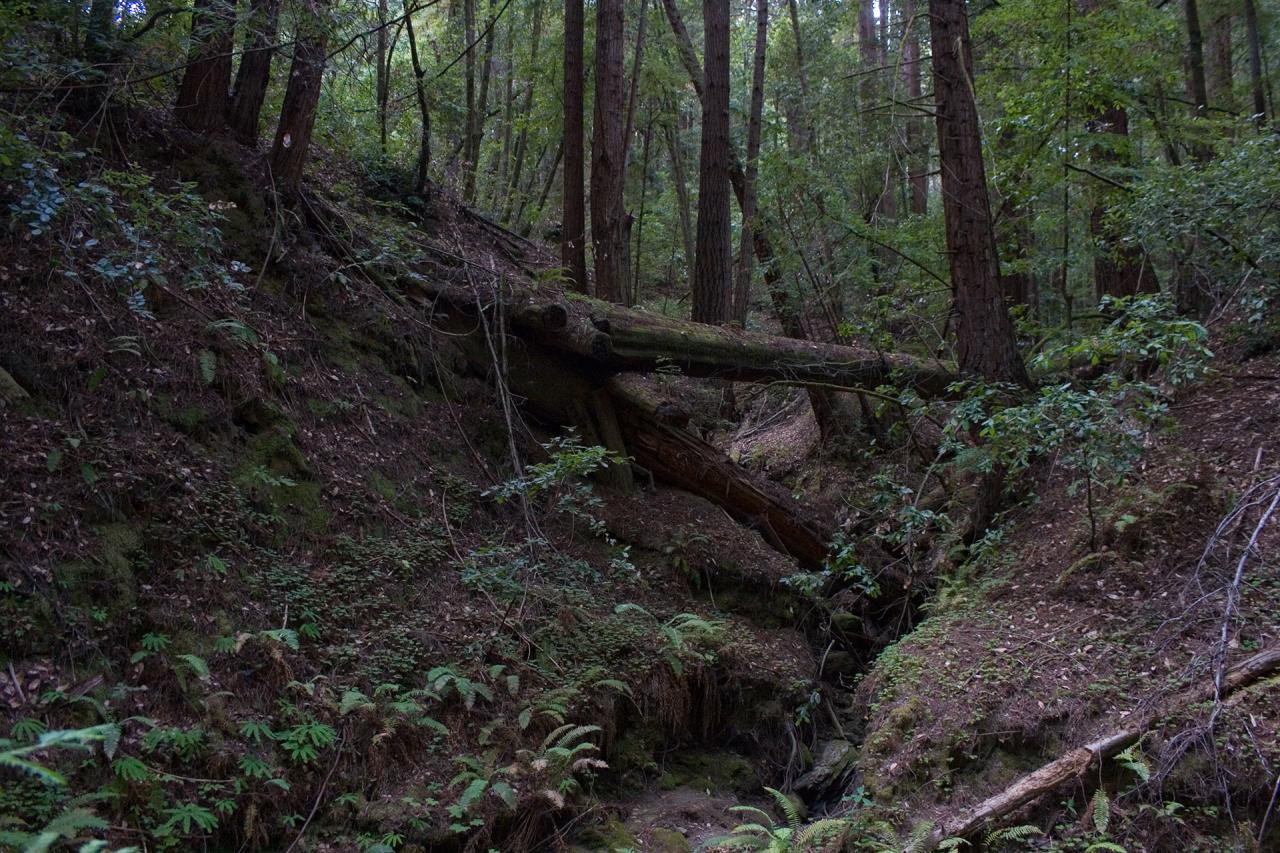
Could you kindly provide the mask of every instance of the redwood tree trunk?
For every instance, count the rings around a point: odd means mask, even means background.
[[[989,380],[1027,384],[1028,378],[1017,347],[1013,326],[1001,293],[997,254],[982,152],[980,129],[972,85],[972,60],[965,0],[929,0],[932,58],[947,251],[949,255],[959,370]]]
[[[736,324],[745,326],[748,313],[750,287],[753,271],[753,233],[757,211],[757,163],[761,142],[764,79],[766,62],[768,19],[768,0],[756,0],[758,8],[747,144],[739,263],[733,301],[733,318]]]
[[[1104,296],[1125,297],[1143,293],[1156,293],[1159,289],[1157,277],[1145,253],[1137,246],[1122,243],[1106,221],[1106,203],[1114,194],[1097,189],[1090,217],[1090,229],[1095,245],[1094,272],[1096,298],[1100,299]],[[1122,106],[1110,105],[1088,123],[1090,132],[1110,138],[1100,140],[1093,153],[1094,162],[1103,167],[1121,164],[1128,159],[1128,114]]]
[[[1207,30],[1206,59],[1206,83],[1208,102],[1217,108],[1233,112],[1236,106],[1233,89],[1232,18],[1230,12],[1220,3],[1213,5]]]
[[[584,23],[583,0],[566,0],[565,10],[563,126],[564,145],[562,238],[561,259],[571,288],[585,294],[588,288],[585,251],[586,227],[584,192],[583,91],[583,55]]]
[[[1249,54],[1250,70],[1250,85],[1252,97],[1252,107],[1256,126],[1260,129],[1266,125],[1266,105],[1261,54],[1261,44],[1256,6],[1253,0],[1244,0],[1244,7],[1246,23],[1246,34]]]
[[[541,37],[543,18],[543,0],[535,0],[533,11],[532,32],[530,39],[530,55],[528,75],[522,105],[519,111],[520,119],[520,129],[516,139],[513,157],[512,174],[508,189],[508,196],[502,220],[510,222],[520,188],[521,177],[528,144],[528,127],[532,111],[533,100],[538,67],[537,63]]]
[[[488,106],[489,93],[492,76],[493,57],[497,26],[495,4],[490,0],[490,16],[484,41],[484,49],[478,95],[468,143],[470,154],[467,158],[463,197],[464,203],[473,204],[476,196],[476,183]]]
[[[303,15],[296,24],[295,43],[290,73],[270,158],[270,169],[277,189],[288,194],[298,190],[312,134],[322,85],[327,53],[327,0],[305,0],[302,6]]]
[[[591,225],[597,297],[616,303],[624,302],[627,294],[629,229],[624,207],[625,165],[624,138],[626,89],[624,79],[624,29],[623,0],[597,0],[595,63],[595,94],[591,178]]]
[[[731,262],[729,176],[730,151],[729,120],[729,0],[703,0],[705,44],[704,57],[705,98],[703,102],[699,178],[699,197],[694,284],[692,297],[692,317],[695,321],[718,325],[728,321],[729,314]]]
[[[260,115],[270,77],[270,68],[275,50],[274,45],[277,35],[280,0],[252,0],[245,34],[244,51],[236,76],[227,118],[228,126],[235,137],[248,147],[256,147],[260,130]]]
[[[419,151],[416,166],[414,192],[420,196],[425,194],[431,154],[431,133],[430,112],[424,82],[425,70],[421,64],[410,6],[411,0],[404,0],[406,34],[410,49],[411,61],[414,77],[415,93],[420,115],[420,138]]]
[[[193,12],[188,61],[179,89],[174,111],[177,118],[190,129],[206,133],[214,132],[222,128],[226,119],[228,92],[231,82],[232,54],[235,19],[235,6],[233,0],[196,0]]]
[[[927,215],[928,142],[921,117],[914,114],[906,120],[910,193],[910,209],[913,214]],[[904,13],[906,20],[903,51],[903,69],[907,97],[910,103],[917,105],[922,97],[920,47],[915,20],[915,0],[908,0]]]

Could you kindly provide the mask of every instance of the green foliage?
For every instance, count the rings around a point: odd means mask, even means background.
[[[320,751],[327,749],[337,741],[337,731],[331,726],[311,718],[278,733],[276,737],[291,761],[298,764],[310,764],[318,758]]]
[[[789,797],[775,788],[765,787],[785,817],[785,824],[778,825],[769,813],[757,807],[740,805],[730,807],[730,811],[757,818],[734,827],[728,835],[712,839],[711,844],[729,848],[768,851],[772,853],[800,853],[818,849],[844,838],[853,826],[847,819],[828,818],[805,825],[796,807]]]
[[[713,659],[713,647],[723,639],[725,625],[721,621],[704,619],[693,613],[679,613],[664,622],[659,622],[651,613],[641,606],[633,603],[623,603],[615,606],[615,614],[622,615],[631,613],[647,618],[656,624],[661,640],[660,652],[676,676],[683,674],[684,659],[708,661]]]

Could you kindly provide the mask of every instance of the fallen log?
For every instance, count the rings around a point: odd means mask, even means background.
[[[808,567],[816,568],[824,562],[835,531],[827,529],[780,487],[756,477],[732,461],[721,451],[663,415],[663,402],[633,379],[621,375],[610,380],[606,386],[619,412],[618,422],[625,445],[633,459],[659,479],[712,501],[746,526],[756,529],[771,546]]]
[[[810,341],[695,323],[590,300],[574,300],[586,303],[594,320],[608,324],[612,352],[604,363],[617,371],[652,372],[666,365],[674,365],[687,375],[755,382],[782,381],[853,389],[870,388],[892,382],[908,386],[925,396],[941,396],[957,377],[952,370],[905,354],[875,352],[862,348]]]
[[[416,277],[404,283],[404,290],[425,307],[472,316],[484,311],[506,329],[539,345],[588,360],[583,366],[602,380],[613,374],[677,368],[686,375],[754,382],[780,381],[826,388],[867,389],[892,382],[911,388],[923,396],[941,396],[957,377],[950,368],[901,353],[879,353],[859,347],[837,345],[690,322],[582,297],[565,298],[557,292],[538,293],[520,288],[482,288],[478,290],[451,281]]]
[[[932,832],[908,849],[908,853],[926,853],[935,849],[946,838],[968,838],[990,827],[992,823],[1007,816],[1066,783],[1079,778],[1102,761],[1114,756],[1139,740],[1157,719],[1157,715],[1147,715],[1134,723],[1071,751],[1018,780],[1014,784],[955,817],[939,821]],[[1222,697],[1255,682],[1280,668],[1280,646],[1263,651],[1229,669],[1223,681]],[[1214,697],[1214,688],[1211,684],[1184,693],[1164,715],[1169,714]]]

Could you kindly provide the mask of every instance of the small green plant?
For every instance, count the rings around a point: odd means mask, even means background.
[[[738,805],[730,807],[730,811],[756,817],[751,821],[735,826],[728,835],[713,839],[710,844],[737,849],[767,851],[771,853],[800,853],[842,840],[852,828],[850,822],[842,818],[826,818],[805,826],[795,805],[788,796],[775,788],[765,787],[766,791],[771,795],[785,818],[785,823],[779,825],[769,813],[755,806]]]
[[[712,660],[712,653],[705,648],[720,641],[724,633],[724,624],[716,620],[709,620],[692,613],[680,613],[663,622],[659,622],[647,609],[634,603],[623,603],[615,606],[615,614],[621,615],[631,613],[646,617],[655,623],[662,638],[661,653],[673,672],[679,675],[683,674],[685,657],[701,661]]]

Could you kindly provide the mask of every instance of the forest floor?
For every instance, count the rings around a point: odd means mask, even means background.
[[[853,815],[865,850],[977,800],[1187,685],[1212,678],[1227,586],[1256,514],[1212,537],[1233,503],[1280,470],[1280,355],[1243,358],[1220,331],[1216,374],[1172,400],[1173,427],[1154,435],[1128,482],[1095,497],[1093,543],[1084,503],[1068,473],[1045,463],[1024,481],[981,558],[960,564],[906,552],[921,589],[902,609],[897,640],[868,663],[837,643],[848,600],[819,601],[796,590],[800,567],[710,502],[654,483],[625,495],[571,476],[585,449],[551,442],[560,429],[507,411],[485,376],[468,375],[452,342],[375,274],[390,257],[414,275],[459,276],[471,268],[529,281],[550,253],[514,259],[494,248],[492,235],[446,203],[425,214],[332,158],[322,159],[326,225],[263,205],[255,160],[234,146],[203,148],[164,123],[149,125],[151,156],[124,174],[93,158],[61,163],[65,178],[91,188],[68,196],[58,230],[25,234],[0,248],[3,416],[0,420],[0,732],[24,742],[47,730],[113,723],[123,733],[113,755],[41,754],[69,776],[69,789],[16,780],[0,796],[0,812],[38,827],[85,793],[107,804],[113,841],[176,849],[479,849],[688,850],[746,820],[733,804],[772,807],[762,785],[803,790],[808,813]],[[1113,769],[1019,815],[1071,850],[1102,838],[1085,805],[1099,782],[1111,793],[1108,839],[1132,849],[1267,849],[1280,829],[1261,827],[1280,757],[1280,692],[1272,678],[1231,699],[1206,734],[1204,706],[1163,721],[1141,745],[1153,772],[1145,785]],[[802,395],[740,387],[741,423],[719,422],[713,392],[680,378],[702,428],[742,465],[778,480],[835,527],[874,517],[875,479],[911,470],[905,446],[822,448]],[[1280,642],[1280,535],[1269,526],[1247,564],[1225,659]],[[536,470],[524,481],[510,474],[513,444]]]

